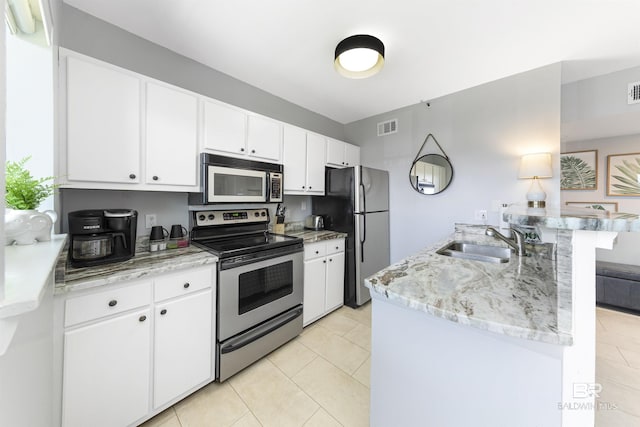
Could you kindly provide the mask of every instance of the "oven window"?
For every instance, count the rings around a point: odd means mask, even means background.
[[[263,192],[263,178],[258,176],[250,176],[229,174],[219,173],[215,173],[214,180],[214,194],[217,196],[262,196]]]
[[[293,261],[288,261],[282,263],[243,273],[239,275],[239,314],[243,314],[264,305],[290,294],[293,292]]]

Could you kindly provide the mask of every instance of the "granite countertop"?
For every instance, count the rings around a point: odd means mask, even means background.
[[[640,217],[636,214],[612,212],[588,208],[571,208],[567,207],[560,209],[529,208],[515,205],[509,208],[504,214],[505,220],[514,225],[531,226],[542,226],[547,228],[573,230],[606,231],[624,232],[633,231],[640,231]]]
[[[537,245],[529,248],[531,256],[519,257],[513,253],[509,263],[498,264],[454,258],[437,254],[437,250],[453,240],[458,240],[498,246],[506,246],[502,241],[484,235],[485,226],[472,226],[456,225],[456,231],[449,239],[442,241],[396,263],[366,279],[365,284],[376,296],[410,308],[465,325],[509,336],[554,344],[572,345],[571,325],[563,320],[571,316],[570,293],[558,292],[556,262],[552,258],[552,245]]]
[[[347,233],[340,232],[329,230],[310,230],[304,228],[303,222],[298,221],[298,222],[285,223],[285,230],[284,234],[295,237],[299,237],[303,239],[306,244],[335,239],[343,238],[347,238]]]
[[[212,254],[194,245],[185,248],[170,249],[154,252],[143,250],[136,250],[135,256],[130,260],[91,267],[77,268],[71,267],[67,259],[68,250],[63,251],[60,255],[57,262],[54,294],[58,294],[112,284],[168,272],[175,270],[217,263],[218,258]]]

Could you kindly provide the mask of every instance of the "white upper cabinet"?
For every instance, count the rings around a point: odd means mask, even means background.
[[[325,158],[326,144],[325,139],[323,136],[311,133],[307,133],[307,141],[306,176],[308,191],[314,193],[324,195],[325,191]]]
[[[325,186],[324,177],[325,138],[319,135],[307,132],[302,129],[291,126],[284,126],[284,146],[283,150],[284,176],[284,190],[285,194],[307,194],[324,195]]]
[[[180,191],[198,191],[198,99],[196,95],[173,86],[163,84],[149,78],[79,54],[62,50],[61,75],[66,75],[61,92],[61,135],[59,143],[60,162],[57,174],[67,186],[75,188]]]
[[[282,136],[281,132],[282,127],[280,123],[263,117],[250,115],[248,119],[247,146],[248,156],[255,157],[278,163],[281,161],[282,141]]]
[[[140,182],[140,152],[141,146],[140,123],[140,81],[135,77],[92,63],[69,56],[67,60],[66,99],[67,104],[66,125],[66,158],[62,159],[66,165],[66,170],[59,174],[65,181],[78,182],[93,182],[134,184]]]
[[[348,167],[355,166],[360,164],[360,148],[357,146],[333,139],[327,137],[326,160],[326,164],[330,166],[339,167]]]
[[[220,104],[208,101],[204,101],[204,131],[203,148],[229,154],[240,155],[246,155],[246,114],[240,110],[227,107]]]
[[[204,151],[210,151],[218,154],[278,163],[281,161],[282,141],[281,126],[279,122],[260,116],[249,114],[242,110],[216,102],[204,100],[204,131],[202,147]]]
[[[146,167],[145,180],[147,184],[166,185],[193,186],[197,185],[197,136],[198,100],[194,95],[164,86],[148,82],[146,96]]]

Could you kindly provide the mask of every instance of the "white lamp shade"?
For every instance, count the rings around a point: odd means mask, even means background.
[[[537,153],[535,154],[522,155],[518,177],[521,179],[536,178],[552,178],[551,153]]]

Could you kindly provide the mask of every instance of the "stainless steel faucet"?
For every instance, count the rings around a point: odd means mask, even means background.
[[[503,241],[513,248],[516,252],[518,256],[525,256],[525,239],[523,233],[519,231],[514,228],[510,228],[512,234],[514,238],[514,241],[508,238],[492,227],[487,227],[485,234],[499,239]]]

